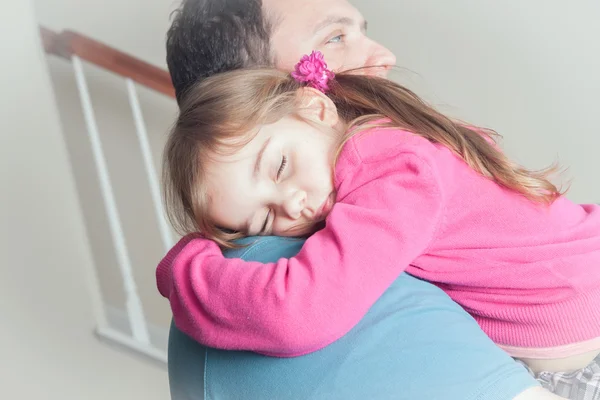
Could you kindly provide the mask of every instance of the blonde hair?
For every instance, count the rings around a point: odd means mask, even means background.
[[[301,85],[285,73],[271,69],[254,69],[233,71],[213,76],[198,83],[187,92],[180,104],[180,113],[172,129],[164,152],[163,167],[163,185],[168,217],[176,230],[181,234],[200,232],[206,237],[214,240],[223,247],[232,247],[232,241],[245,235],[240,232],[233,232],[217,227],[206,212],[210,200],[202,183],[206,180],[204,161],[225,149],[233,151],[251,140],[248,133],[260,125],[272,123],[286,116],[297,115],[301,99]],[[540,171],[531,171],[513,162],[495,147],[495,132],[466,125],[450,119],[427,104],[410,90],[387,79],[341,72],[331,83],[328,96],[336,106],[340,118],[347,126],[346,132],[353,131],[340,138],[340,149],[346,141],[370,122],[385,117],[392,121],[381,125],[404,129],[448,148],[465,161],[471,168],[500,185],[524,196],[534,202],[549,204],[562,194],[547,177],[557,169],[553,167]]]

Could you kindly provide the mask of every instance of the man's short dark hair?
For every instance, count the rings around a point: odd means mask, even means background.
[[[178,102],[180,102],[183,95],[196,81],[214,74],[247,67],[272,65],[272,59],[270,52],[270,25],[262,10],[262,0],[183,0],[182,5],[174,13],[174,18],[167,35],[166,47],[167,53],[167,62],[175,90]]]

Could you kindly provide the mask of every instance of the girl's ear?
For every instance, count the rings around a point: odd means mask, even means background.
[[[339,121],[339,117],[336,106],[330,98],[319,90],[309,87],[301,88],[300,97],[301,95],[299,112],[300,116],[309,120],[323,124],[332,128],[336,126]]]

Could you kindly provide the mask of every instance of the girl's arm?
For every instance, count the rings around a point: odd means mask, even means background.
[[[338,201],[326,221],[326,227],[309,238],[297,256],[267,264],[225,258],[214,242],[198,238],[186,239],[168,254],[156,270],[160,293],[169,298],[177,326],[194,339],[208,346],[225,349],[249,350],[269,355],[288,357],[301,355],[318,350],[340,338],[354,326],[404,269],[430,245],[442,216],[443,198],[432,163],[412,152],[396,152],[388,155],[362,158],[355,151],[353,160],[346,160],[345,171],[338,184]]]

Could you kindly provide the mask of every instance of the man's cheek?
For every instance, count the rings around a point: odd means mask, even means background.
[[[324,58],[326,62],[329,69],[335,72],[340,72],[345,70],[346,69],[343,62],[343,57],[340,57],[340,55],[330,51],[331,52],[324,53]]]

